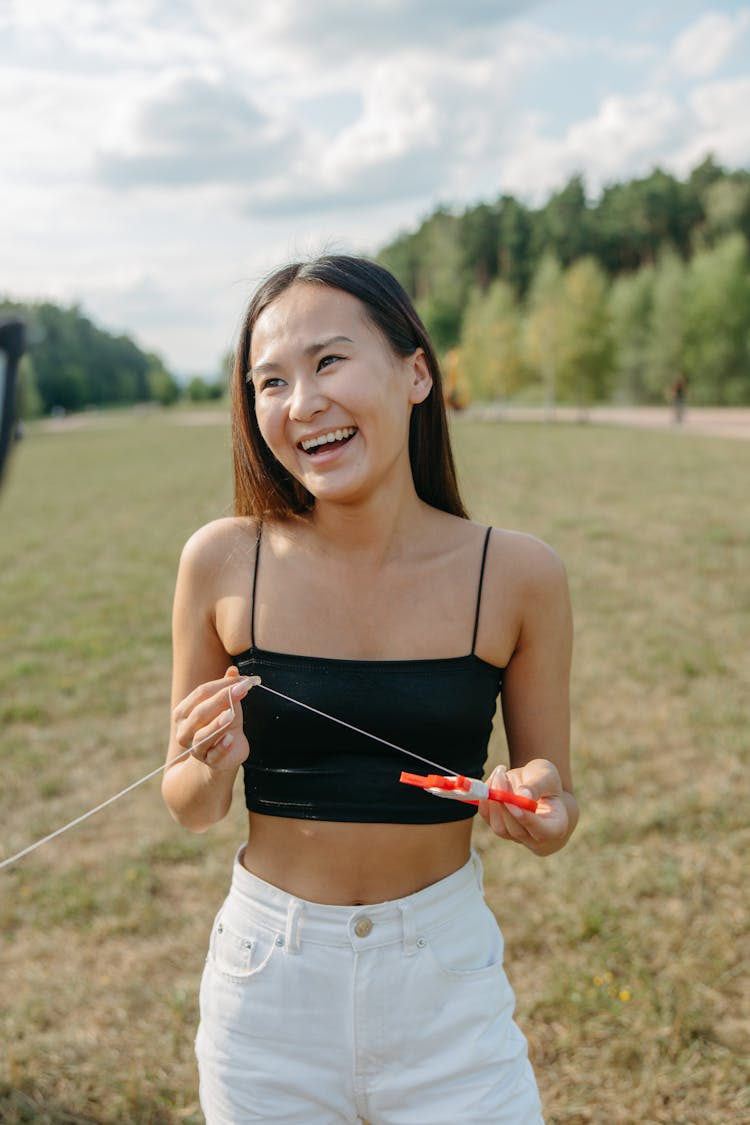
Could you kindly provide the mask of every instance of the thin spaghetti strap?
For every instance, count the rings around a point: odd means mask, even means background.
[[[472,655],[474,655],[478,630],[482,591],[486,560],[490,536],[493,528],[490,525],[487,529],[484,542],[478,588],[474,627],[471,650]]]
[[[251,616],[251,648],[255,649],[255,612],[256,596],[257,580],[260,550],[262,527],[262,523],[259,521],[257,530],[253,577]]]

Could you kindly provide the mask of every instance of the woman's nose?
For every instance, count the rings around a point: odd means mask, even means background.
[[[326,401],[314,380],[303,378],[296,380],[293,389],[290,404],[290,416],[295,420],[304,421],[309,419],[324,409]]]

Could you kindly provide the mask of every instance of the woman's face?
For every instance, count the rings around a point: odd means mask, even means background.
[[[261,434],[274,456],[316,499],[346,502],[361,499],[387,480],[398,481],[401,473],[411,475],[408,450],[409,419],[413,405],[426,399],[432,383],[422,349],[405,358],[396,355],[385,338],[367,316],[364,306],[350,294],[318,283],[293,283],[259,315],[252,333],[249,377],[254,385],[256,416]]]

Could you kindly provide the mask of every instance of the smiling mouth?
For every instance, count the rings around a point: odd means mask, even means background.
[[[299,442],[298,447],[309,455],[314,456],[322,450],[329,448],[337,448],[346,444],[357,432],[357,427],[346,427],[333,430],[310,439]]]

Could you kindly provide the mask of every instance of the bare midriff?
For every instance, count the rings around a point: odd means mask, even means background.
[[[250,812],[249,842],[243,854],[243,865],[254,875],[298,898],[311,902],[338,905],[372,904],[402,898],[437,882],[462,867],[469,857],[473,819],[428,825],[372,824],[320,821],[275,817]]]

